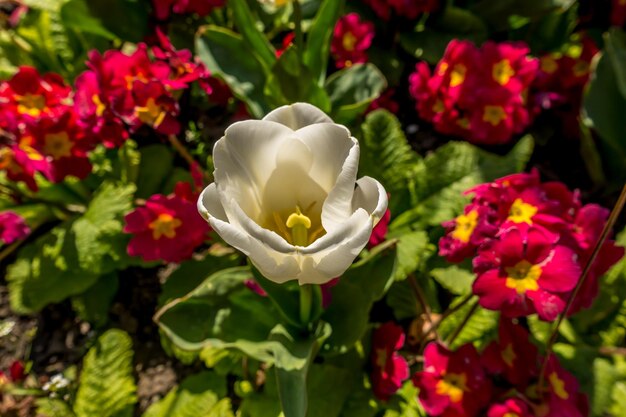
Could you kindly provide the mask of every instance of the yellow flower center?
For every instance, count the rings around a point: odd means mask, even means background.
[[[565,382],[559,378],[557,372],[552,372],[549,376],[549,380],[553,390],[556,395],[563,400],[567,400],[569,397],[569,395],[565,389]]]
[[[444,76],[449,67],[449,65],[447,62],[443,61],[441,61],[439,65],[437,70],[437,74],[440,76]]]
[[[501,85],[506,85],[515,74],[515,72],[511,65],[509,60],[504,59],[493,65],[492,76],[495,81]]]
[[[27,114],[33,117],[39,116],[42,111],[46,108],[46,104],[45,99],[42,95],[33,95],[28,93],[23,96],[16,95],[14,96],[18,104],[17,109],[18,113],[23,114]]]
[[[455,219],[456,223],[455,229],[452,233],[453,238],[460,241],[464,243],[468,243],[470,239],[473,232],[477,225],[478,213],[475,209],[469,212],[469,213],[460,215]]]
[[[450,75],[450,87],[455,87],[460,85],[464,82],[466,73],[467,72],[467,68],[465,65],[461,64],[456,64],[458,65],[455,65]]]
[[[346,51],[353,51],[355,48],[357,42],[357,38],[350,32],[346,32],[348,33],[345,33],[342,39],[342,43],[343,47]]]
[[[510,209],[509,215],[507,220],[511,221],[515,223],[527,223],[528,225],[532,225],[532,220],[533,216],[538,212],[538,208],[530,204],[524,202],[522,199],[518,198],[513,203]]]
[[[578,60],[572,69],[573,72],[576,77],[581,77],[586,75],[589,73],[589,69],[590,67],[588,62],[582,60]]]
[[[541,275],[542,271],[541,266],[530,264],[527,260],[522,260],[512,267],[504,268],[507,275],[505,283],[506,287],[511,288],[516,290],[518,294],[524,294],[528,291],[533,291],[539,288],[537,281]]]
[[[502,349],[501,355],[505,363],[509,368],[513,367],[514,360],[516,359],[516,355],[514,351],[513,346],[510,342],[503,351]]]
[[[436,393],[439,395],[445,395],[449,397],[452,402],[457,403],[461,401],[463,397],[465,391],[469,391],[466,385],[467,383],[467,378],[465,374],[457,374],[451,373],[449,374],[445,374],[442,379],[437,382],[436,387]]]
[[[519,414],[518,414],[514,412],[508,412],[504,414],[503,417],[520,417]]]
[[[308,231],[311,227],[311,222],[310,218],[303,214],[298,206],[296,206],[296,212],[290,214],[285,223],[286,227],[291,230],[292,243],[297,246],[308,246]]]
[[[64,157],[70,157],[73,144],[69,138],[67,132],[63,131],[64,132],[53,133],[45,135],[44,154],[51,156],[56,160]]]
[[[106,109],[106,106],[102,102],[99,96],[100,95],[94,94],[92,97],[92,101],[96,106],[96,114],[98,117],[102,116],[102,115]]]
[[[432,108],[433,112],[438,113],[442,113],[445,109],[444,105],[442,100],[438,99],[434,104]]]
[[[546,57],[542,57],[540,61],[541,69],[543,72],[548,74],[552,74],[558,70],[558,64],[554,57],[550,56],[544,56]]]
[[[469,129],[470,125],[470,124],[469,120],[465,117],[458,119],[456,123],[461,127],[464,129]]]
[[[164,112],[162,106],[158,105],[155,100],[151,97],[146,102],[145,106],[139,106],[135,107],[135,112],[137,117],[144,123],[154,127],[158,127],[162,122],[166,115],[165,110]]]
[[[18,146],[21,150],[25,152],[29,159],[35,161],[40,161],[44,159],[44,156],[37,150],[32,146],[34,140],[32,136],[24,136],[20,141]]]
[[[483,121],[490,123],[492,126],[496,126],[500,124],[503,120],[507,119],[507,115],[502,106],[488,105],[484,107]]]
[[[160,213],[156,219],[149,224],[149,227],[152,231],[153,239],[157,240],[164,236],[167,238],[174,238],[176,235],[176,229],[182,225],[182,221],[178,219],[167,213]]]
[[[386,349],[377,349],[376,352],[376,365],[381,368],[385,368],[386,367],[387,357],[387,353]]]

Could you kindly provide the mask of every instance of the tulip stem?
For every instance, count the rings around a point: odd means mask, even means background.
[[[311,284],[300,285],[300,317],[301,323],[305,325],[309,323],[311,318],[312,303],[313,295],[313,285]]]

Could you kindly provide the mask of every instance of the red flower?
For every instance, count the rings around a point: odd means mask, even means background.
[[[519,42],[496,43],[491,40],[481,46],[481,59],[480,63],[483,67],[481,70],[485,78],[483,79],[493,87],[501,86],[518,95],[523,93],[530,85],[534,79],[539,65],[536,59],[529,58],[530,50],[526,44]]]
[[[484,366],[490,374],[501,375],[511,384],[520,390],[524,390],[533,376],[535,376],[535,369],[539,362],[537,347],[531,343],[529,339],[529,334],[527,330],[521,326],[515,324],[509,319],[501,317],[499,325],[498,336],[498,341],[491,342],[483,351],[481,359]]]
[[[6,172],[8,179],[15,181],[23,181],[32,191],[36,191],[38,188],[34,178],[35,172],[39,171],[49,176],[50,167],[46,158],[37,150],[32,147],[32,138],[22,138],[17,145],[9,146],[0,146],[0,169]]]
[[[356,13],[351,13],[340,18],[337,23],[334,29],[330,50],[338,68],[348,67],[356,63],[362,63],[367,61],[366,51],[371,45],[374,34],[374,25],[370,22],[362,22],[360,16]]]
[[[180,130],[180,125],[176,118],[178,114],[179,110],[178,104],[161,83],[157,81],[153,81],[146,83],[136,80],[133,84],[133,106],[132,111],[123,115],[123,119],[130,125],[132,130],[136,130],[142,125],[147,125],[152,127],[158,132],[165,134],[177,134]]]
[[[405,359],[396,352],[404,346],[405,335],[401,327],[392,322],[387,322],[379,327],[373,332],[372,341],[371,361],[373,368],[371,376],[374,394],[381,400],[386,401],[400,388],[402,384],[409,376],[409,368]]]
[[[626,0],[612,0],[612,4],[610,16],[610,22],[612,26],[616,26],[621,27],[626,23]]]
[[[16,241],[24,238],[30,234],[30,229],[26,224],[23,217],[11,211],[0,212],[0,241],[5,244],[10,244]]]
[[[474,417],[488,403],[491,393],[491,385],[484,372],[477,352],[473,345],[467,344],[453,352],[441,345],[433,342],[426,346],[424,353],[424,370],[413,375],[413,384],[420,389],[419,399],[426,412],[433,416],[458,417]]]
[[[388,226],[391,218],[391,213],[388,208],[385,213],[378,223],[373,229],[368,244],[368,249],[378,245],[384,241],[388,230]]]
[[[16,114],[19,120],[31,122],[45,116],[55,116],[64,111],[68,105],[71,88],[67,86],[59,75],[51,73],[41,76],[35,68],[24,66],[20,66],[18,71],[10,80],[0,83],[0,101],[3,105],[4,111]]]
[[[452,220],[443,223],[442,225],[446,230],[446,234],[439,240],[439,255],[444,257],[451,262],[460,262],[464,259],[474,255],[479,247],[490,239],[494,238],[499,229],[495,224],[497,219],[495,210],[485,205],[474,205],[472,204],[465,207],[464,213]]]
[[[277,49],[275,53],[276,58],[279,58],[289,46],[291,46],[295,38],[295,32],[288,32],[283,38],[281,44],[281,48]]]
[[[145,207],[140,207],[126,215],[125,220],[124,232],[134,234],[128,245],[127,252],[132,256],[139,256],[146,261],[162,260],[166,262],[180,262],[191,257],[195,248],[205,241],[209,229],[207,223],[197,214],[196,201],[186,199],[182,196],[186,194],[181,188],[177,187],[175,194],[167,196],[161,195],[154,195],[147,200]]]
[[[152,47],[152,51],[156,59],[168,63],[170,67],[170,75],[167,83],[168,87],[175,89],[183,89],[188,88],[190,83],[209,77],[209,73],[203,63],[194,60],[193,55],[188,49],[176,50],[166,35],[161,30],[157,29],[156,33],[160,46],[156,46]]]
[[[575,252],[567,246],[555,244],[540,231],[532,228],[525,233],[516,228],[504,231],[499,239],[480,252],[475,262],[479,267],[478,276],[473,285],[473,291],[479,298],[480,305],[491,310],[498,310],[508,317],[517,317],[537,313],[543,320],[554,320],[565,307],[561,294],[572,291],[580,275],[580,269]]]
[[[9,373],[10,377],[13,382],[18,382],[24,379],[25,377],[25,369],[24,364],[22,361],[16,360],[11,363],[9,370]]]
[[[225,0],[153,0],[153,5],[156,16],[158,20],[167,20],[169,17],[171,12],[178,14],[186,14],[195,13],[202,17],[208,15],[214,8],[221,7],[224,5]]]
[[[400,104],[394,100],[395,89],[391,88],[384,91],[379,97],[372,101],[367,110],[366,109],[366,114],[380,108],[385,109],[394,114],[398,114]]]
[[[392,10],[399,17],[414,19],[423,13],[427,13],[432,11],[438,6],[438,0],[364,0],[374,11],[379,17],[385,20],[389,20]]]
[[[532,414],[527,405],[523,401],[518,398],[510,398],[502,403],[494,404],[489,408],[487,413],[487,417],[534,417],[533,412]]]

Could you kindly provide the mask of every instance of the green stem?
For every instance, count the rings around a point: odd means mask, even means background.
[[[311,317],[313,294],[313,284],[306,284],[301,286],[300,287],[300,317],[301,323],[307,325],[310,321]]]
[[[295,30],[295,40],[299,61],[302,62],[302,55],[304,50],[304,46],[302,26],[302,9],[299,0],[293,0],[293,10]]]

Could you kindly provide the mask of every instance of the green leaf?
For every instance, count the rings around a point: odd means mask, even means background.
[[[253,15],[245,0],[229,0],[228,6],[232,12],[235,23],[249,47],[248,49],[254,53],[266,70],[272,67],[276,61],[275,50],[266,37],[257,27],[257,19]]]
[[[69,404],[64,401],[59,399],[45,398],[40,398],[36,400],[37,412],[37,416],[42,417],[75,417],[75,415],[71,408]]]
[[[400,234],[398,238],[396,257],[396,266],[394,276],[394,280],[403,280],[410,274],[421,268],[426,262],[435,252],[435,246],[430,244],[428,236],[424,231],[418,231]],[[387,239],[397,236],[393,233],[389,233]]]
[[[362,127],[363,136],[360,141],[361,153],[360,173],[378,179],[390,195],[390,209],[393,215],[402,211],[398,205],[403,199],[403,195],[408,194],[407,190],[415,180],[414,173],[422,158],[411,148],[405,136],[400,123],[397,118],[386,110],[377,110],[368,114]]]
[[[60,12],[61,18],[66,26],[69,26],[78,29],[82,32],[89,33],[100,36],[110,40],[114,40],[118,37],[104,27],[100,19],[92,15],[85,0],[70,0],[61,7]]]
[[[119,38],[129,42],[139,42],[143,40],[148,32],[148,23],[150,20],[150,3],[142,0],[88,0],[87,4],[93,16],[97,16],[106,30],[114,34]],[[123,15],[123,19],[119,18]]]
[[[365,112],[371,102],[378,97],[387,86],[387,82],[384,76],[375,65],[369,63],[364,64],[356,64],[333,73],[326,82],[325,88],[329,95],[332,107],[331,116],[336,123],[349,124],[357,117]]]
[[[389,408],[394,408],[386,411],[383,417],[426,417],[426,414],[417,399],[419,389],[414,386],[411,380],[405,382],[395,395],[390,401]]]
[[[174,156],[171,150],[167,146],[160,144],[155,144],[140,148],[140,152],[141,156],[137,181],[137,198],[147,199],[152,195],[162,191],[162,186],[168,179],[173,168],[173,164]]]
[[[386,291],[393,281],[396,257],[394,249],[388,249],[381,252],[374,252],[370,257],[355,264],[349,269],[344,274],[339,280],[338,284],[331,289],[332,295],[332,302],[322,316],[323,320],[331,325],[333,332],[322,349],[322,353],[346,353],[361,338],[367,327],[370,310],[374,302],[383,297]]]
[[[109,273],[99,278],[97,282],[83,293],[76,296],[72,297],[72,306],[81,320],[87,321],[98,327],[105,325],[108,321],[108,315],[113,299],[117,292],[119,285],[117,273]]]
[[[611,408],[611,415],[616,417],[626,415],[626,382],[619,382],[615,384],[612,392],[612,396],[613,404]]]
[[[137,148],[137,143],[131,139],[127,139],[118,151],[118,155],[120,168],[120,180],[125,183],[136,183],[139,175],[142,156],[141,152]],[[152,168],[154,169],[160,165],[161,161],[158,161]]]
[[[508,28],[512,19],[516,17],[523,17],[534,20],[546,15],[555,11],[566,12],[575,2],[575,0],[528,0],[522,3],[515,0],[501,0],[495,3],[489,0],[481,0],[473,4],[470,9],[472,12],[481,17],[486,21],[497,31],[502,31]]]
[[[201,372],[201,373],[187,377],[179,386],[174,388],[160,401],[151,405],[141,417],[196,417],[200,416],[207,417],[234,417],[230,404],[230,399],[226,398],[220,401],[220,398],[226,397],[226,382],[224,377],[218,375],[213,372]]]
[[[77,417],[131,417],[133,412],[133,407],[136,402],[136,386],[133,378],[132,355],[133,357],[132,342],[129,336],[123,331],[114,329],[108,331],[98,338],[95,346],[90,349],[83,361],[83,368],[80,378],[80,385],[76,394],[74,409]]]
[[[228,84],[235,96],[245,102],[251,114],[257,118],[261,118],[271,110],[265,99],[263,90],[266,83],[265,71],[261,63],[250,49],[241,36],[227,29],[210,25],[200,28],[196,41],[196,48],[197,54],[214,76],[221,78]]]
[[[310,70],[316,80],[320,85],[324,83],[326,75],[328,59],[330,51],[330,43],[335,25],[339,17],[345,1],[343,0],[324,0],[320,6],[316,15],[308,30],[306,45],[303,56],[304,62]]]
[[[477,308],[450,347],[454,349],[466,343],[472,343],[482,345],[492,338],[490,337],[497,333],[498,321],[499,316],[498,312],[487,310],[483,308]],[[439,333],[442,338],[448,338],[454,333],[471,311],[474,302],[472,301],[463,306],[459,310],[445,318],[439,327]],[[452,308],[461,300],[466,297],[458,297],[451,305]]]
[[[600,358],[596,358],[593,362],[593,392],[591,406],[591,415],[596,416],[604,416],[609,409],[612,402],[611,397],[618,376],[616,371],[612,362],[606,359]]]
[[[431,275],[436,281],[453,294],[458,295],[466,295],[472,293],[472,287],[475,277],[474,273],[465,269],[460,268],[455,265],[453,265],[446,268],[436,268],[430,271]]]

